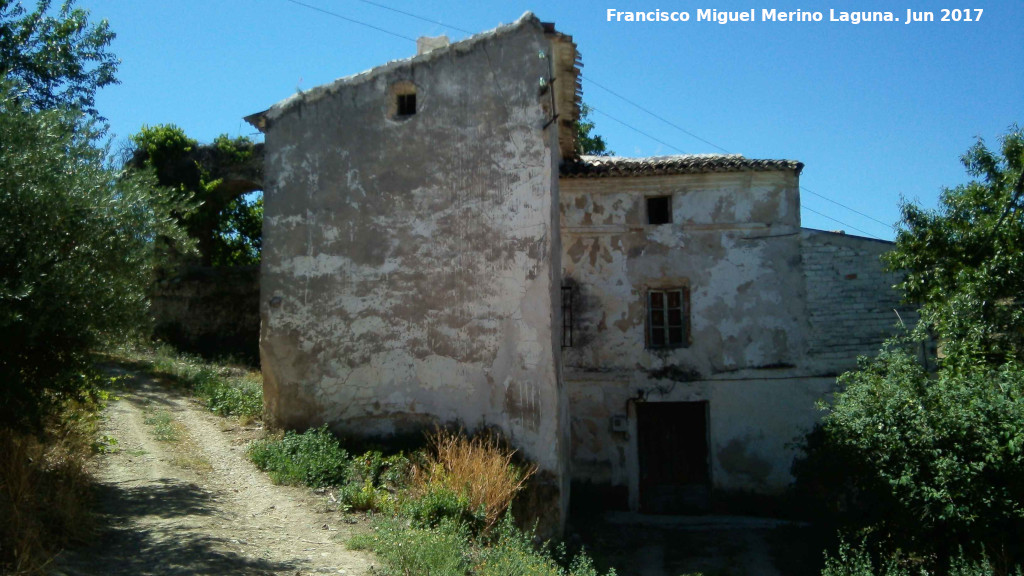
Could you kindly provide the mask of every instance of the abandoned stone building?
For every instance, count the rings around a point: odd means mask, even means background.
[[[776,494],[790,483],[791,442],[819,418],[814,403],[830,394],[837,373],[853,366],[857,355],[873,353],[897,321],[898,296],[878,260],[888,243],[800,228],[799,161],[749,159],[739,155],[691,155],[650,158],[581,157],[574,154],[580,67],[573,39],[528,13],[516,22],[456,43],[424,42],[420,53],[291,97],[247,119],[266,134],[265,187],[260,340],[267,418],[275,424],[300,429],[325,422],[344,435],[385,436],[415,433],[439,423],[497,427],[541,469],[555,522],[564,520],[570,482],[600,487],[608,505],[655,513],[689,511],[732,493]]]

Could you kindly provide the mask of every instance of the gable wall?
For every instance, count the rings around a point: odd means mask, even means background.
[[[261,314],[261,353],[268,420],[279,426],[301,429],[326,422],[343,435],[380,436],[415,434],[438,423],[497,426],[532,460],[538,463],[565,503],[562,431],[567,430],[556,335],[552,329],[560,275],[559,231],[557,217],[557,133],[544,127],[550,116],[550,96],[539,93],[537,80],[548,73],[548,63],[537,55],[550,47],[534,18],[493,36],[390,65],[332,86],[278,114],[268,114]],[[417,113],[405,119],[388,118],[388,90],[395,82],[411,82],[417,86]]]

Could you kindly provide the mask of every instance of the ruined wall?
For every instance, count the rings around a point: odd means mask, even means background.
[[[564,179],[561,183],[564,277],[574,288],[574,347],[563,349],[572,423],[573,479],[629,487],[635,505],[637,467],[635,405],[639,402],[708,401],[708,429],[712,484],[719,490],[774,492],[790,483],[789,467],[793,454],[786,444],[812,425],[817,415],[813,404],[830,390],[832,379],[818,378],[807,368],[808,326],[805,285],[801,265],[798,180],[792,169],[664,176]],[[645,348],[648,289],[687,286],[690,296],[690,334],[688,346],[671,349]],[[645,196],[672,195],[672,224],[646,225]]]
[[[560,269],[557,187],[558,150],[556,129],[549,128],[551,97],[540,90],[539,79],[549,76],[549,62],[538,55],[551,49],[539,22],[530,14],[515,24],[409,60],[392,63],[292,98],[265,112],[267,157],[261,308],[262,319],[261,351],[268,419],[278,425],[297,429],[326,422],[343,435],[375,436],[416,433],[439,422],[497,426],[545,472],[565,506],[565,393],[561,386],[556,324]],[[396,118],[393,97],[396,87],[416,92],[416,114]]]
[[[259,306],[259,266],[220,268],[190,266],[182,270],[178,275],[160,280],[153,288],[151,310],[154,321],[154,336],[182,350],[212,357],[232,356],[255,365],[258,361],[258,347],[260,327]]]
[[[893,248],[893,243],[843,234],[806,229],[802,232],[804,266],[811,327],[811,360],[825,372],[839,373],[855,367],[857,356],[875,356],[884,340],[895,333],[901,321],[911,328],[916,323],[917,315],[914,308],[901,303],[901,294],[894,287],[901,279],[899,273],[885,272],[880,256]]]

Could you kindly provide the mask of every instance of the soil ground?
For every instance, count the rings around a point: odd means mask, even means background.
[[[367,527],[359,517],[328,511],[329,494],[318,495],[305,488],[274,485],[244,457],[245,444],[263,433],[257,425],[242,426],[235,420],[217,417],[180,392],[151,378],[113,367],[111,372],[125,375],[124,386],[106,409],[101,435],[116,440],[107,453],[95,457],[91,465],[96,480],[100,525],[89,546],[62,552],[50,569],[54,575],[256,575],[367,574],[374,563],[372,556],[345,548],[350,535]]]

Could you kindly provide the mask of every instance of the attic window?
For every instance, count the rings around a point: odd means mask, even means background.
[[[646,199],[647,205],[647,220],[649,225],[657,225],[668,224],[672,222],[672,207],[671,196],[660,196],[658,197],[649,197]]]
[[[400,81],[391,85],[389,91],[388,116],[393,119],[404,119],[416,114],[417,110],[417,91],[416,87],[412,82],[404,81]]]
[[[415,92],[410,94],[401,94],[397,95],[397,116],[409,116],[415,114],[416,110],[416,96]]]

